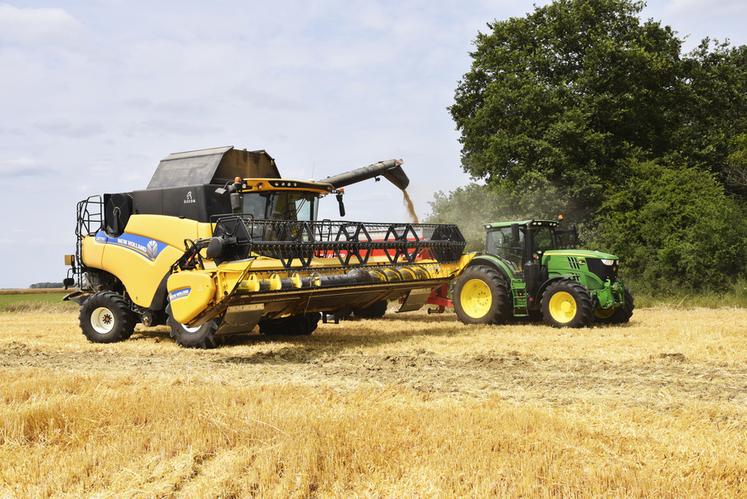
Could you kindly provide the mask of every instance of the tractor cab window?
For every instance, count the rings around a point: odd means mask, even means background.
[[[539,226],[532,229],[533,245],[533,253],[532,257],[539,259],[545,251],[555,249],[556,247],[555,235],[552,227],[546,226]]]
[[[524,242],[524,230],[519,231],[519,237],[518,241],[513,240],[512,231],[511,227],[505,227],[498,229],[493,229],[488,231],[486,237],[486,253],[501,257],[511,263],[515,270],[522,269],[522,257]]]

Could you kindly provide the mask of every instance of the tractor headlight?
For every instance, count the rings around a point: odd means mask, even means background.
[[[608,266],[612,266],[615,264],[615,260],[609,259],[601,259],[601,261],[604,265]]]

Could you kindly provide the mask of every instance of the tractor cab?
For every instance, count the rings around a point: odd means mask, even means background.
[[[545,252],[558,249],[575,248],[577,243],[577,230],[575,224],[568,229],[560,229],[558,221],[542,220],[526,220],[522,221],[497,222],[485,225],[486,233],[485,253],[495,255],[509,263],[516,274],[520,274],[527,264],[540,263]]]

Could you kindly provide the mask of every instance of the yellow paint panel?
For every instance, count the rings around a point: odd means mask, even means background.
[[[170,276],[167,283],[171,308],[171,312],[174,319],[183,324],[187,324],[191,321],[198,315],[205,310],[215,294],[215,285],[212,277],[208,274],[200,272],[179,272]]]
[[[93,268],[100,268],[103,255],[104,245],[95,241],[95,236],[86,236],[82,241],[81,255],[83,264],[86,266]]]

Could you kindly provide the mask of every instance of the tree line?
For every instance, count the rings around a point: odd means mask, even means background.
[[[627,0],[558,0],[521,17],[491,22],[475,39],[471,67],[459,82],[450,111],[460,135],[462,168],[478,182],[434,197],[431,221],[470,220],[462,226],[472,247],[482,246],[482,223],[520,217],[548,218],[563,213],[568,221],[578,225],[587,246],[618,254],[630,280],[654,290],[677,287],[695,290],[722,290],[745,276],[747,254],[747,48],[705,38],[692,51],[683,51],[683,40],[674,29],[655,20],[640,18],[644,3]]]

